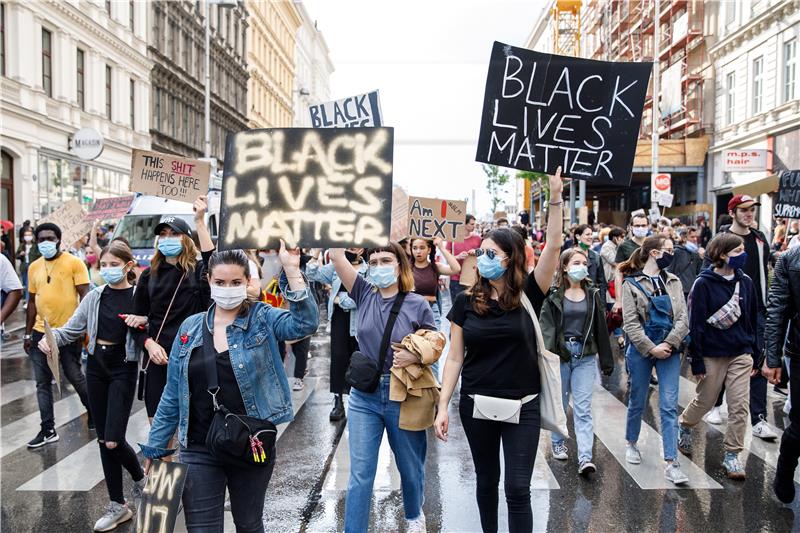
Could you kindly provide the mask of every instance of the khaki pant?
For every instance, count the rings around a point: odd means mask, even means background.
[[[686,427],[694,427],[709,410],[713,407],[724,383],[726,390],[726,399],[728,407],[728,421],[723,443],[725,451],[737,453],[743,449],[749,414],[749,403],[750,373],[753,368],[753,358],[748,354],[731,357],[704,357],[704,362],[706,369],[706,377],[697,384],[695,397],[679,417],[679,425]]]

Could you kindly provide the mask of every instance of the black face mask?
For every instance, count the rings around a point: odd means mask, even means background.
[[[350,251],[345,251],[345,255],[347,260],[351,263],[353,263],[357,262],[360,256],[361,255]]]
[[[656,263],[659,269],[663,270],[669,267],[672,263],[673,259],[673,255],[664,253],[661,257],[656,259]]]

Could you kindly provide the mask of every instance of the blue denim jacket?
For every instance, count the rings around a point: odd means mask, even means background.
[[[346,311],[354,311],[357,307],[355,301],[346,293],[338,295],[342,282],[335,270],[332,262],[325,265],[321,266],[316,262],[309,262],[306,267],[306,274],[310,280],[331,285],[331,295],[328,299],[327,311],[329,320],[331,319],[334,308],[334,298],[339,295],[339,306]],[[357,313],[350,312],[350,320],[349,333],[351,337],[356,337],[357,333]],[[360,275],[365,276],[369,265],[362,261],[358,270]]]
[[[275,425],[293,420],[291,394],[277,342],[305,337],[316,332],[319,321],[317,305],[308,288],[300,291],[289,291],[286,277],[282,273],[279,286],[290,306],[290,312],[259,302],[252,304],[248,315],[239,317],[226,329],[231,363],[248,416],[271,420]],[[208,316],[209,324],[213,325],[214,304],[207,313],[199,313],[191,316],[182,323],[171,350],[168,365],[167,382],[150,430],[147,445],[140,444],[143,455],[148,458],[158,458],[175,452],[166,448],[177,427],[179,443],[185,447],[187,443],[190,398],[188,378],[189,359],[194,349],[202,345],[203,320]],[[180,337],[188,337],[188,341],[184,344]]]

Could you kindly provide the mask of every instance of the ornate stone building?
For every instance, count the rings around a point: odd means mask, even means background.
[[[330,77],[334,70],[334,66],[330,58],[328,46],[322,33],[302,2],[298,2],[297,6],[301,16],[302,24],[297,33],[297,42],[295,50],[295,79],[294,102],[294,115],[293,126],[298,127],[311,127],[311,121],[308,109],[310,105],[331,101],[330,88]]]

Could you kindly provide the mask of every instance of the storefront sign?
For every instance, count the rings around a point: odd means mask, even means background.
[[[168,462],[160,460],[153,460],[141,500],[137,507],[136,524],[136,533],[170,533],[174,531],[189,466],[176,461]]]
[[[72,199],[67,202],[60,208],[37,222],[40,224],[46,222],[54,223],[61,229],[62,233],[61,243],[63,248],[71,246],[90,231],[92,227],[92,222],[86,219],[86,212],[82,207],[78,200]]]
[[[92,128],[82,128],[75,133],[70,141],[70,150],[80,158],[84,160],[94,160],[102,154],[104,147],[104,141],[102,135],[96,130]]]
[[[138,150],[133,150],[131,168],[130,191],[192,203],[199,196],[207,194],[211,167],[208,162],[174,156],[157,152]]]
[[[368,93],[350,97],[343,99],[310,106],[309,111],[313,128],[382,127],[383,125],[378,90]]]
[[[392,210],[393,128],[324,128],[320,129],[288,128],[243,131],[228,136],[223,178],[219,245],[220,249],[241,248],[273,249],[278,247],[280,238],[289,246],[320,247],[361,247],[382,246],[389,242]]]
[[[487,77],[480,134],[476,156],[477,161],[515,169],[553,174],[560,165],[564,176],[593,182],[628,186],[630,178],[652,64],[632,62],[606,62],[541,53],[494,42]]]
[[[466,202],[462,201],[436,199],[417,197],[410,197],[408,203],[408,213],[409,221],[408,236],[417,237],[428,239],[440,238],[445,241],[454,242],[463,242],[465,237]]]
[[[91,210],[86,215],[85,220],[92,222],[96,220],[107,220],[118,219],[127,214],[135,197],[132,195],[118,197],[106,198],[96,200]]]
[[[765,171],[767,166],[767,149],[754,149],[752,150],[725,150],[723,153],[723,170],[727,172]]]
[[[800,170],[782,171],[779,181],[778,197],[774,209],[774,217],[796,218],[800,218]]]

